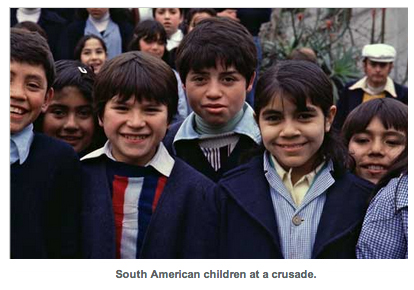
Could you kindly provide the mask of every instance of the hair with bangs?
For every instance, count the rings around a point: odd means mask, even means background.
[[[91,39],[95,39],[98,40],[102,47],[106,55],[107,53],[107,48],[105,43],[103,40],[103,39],[96,35],[92,34],[88,35],[84,35],[81,39],[80,38],[74,50],[74,57],[76,60],[80,60],[81,58],[82,51],[85,46],[87,41]]]
[[[246,28],[241,24],[228,18],[213,17],[201,20],[194,29],[184,37],[177,49],[176,56],[176,66],[182,80],[185,82],[187,76],[190,71],[200,71],[206,68],[215,68],[218,62],[227,68],[233,66],[246,80],[246,88],[251,78],[254,74],[257,64],[257,51],[252,36]]]
[[[39,65],[43,67],[46,76],[47,84],[47,90],[49,90],[53,83],[55,78],[55,68],[53,56],[46,39],[41,36],[38,32],[33,32],[20,28],[10,28],[10,62],[26,63],[30,65],[39,66]]]
[[[284,61],[280,61],[274,66],[268,69],[259,79],[256,87],[256,91],[254,103],[254,110],[258,121],[261,110],[276,98],[288,99],[296,105],[298,111],[303,112],[309,111],[306,105],[307,100],[321,109],[325,117],[327,117],[330,109],[334,104],[333,97],[332,84],[327,76],[317,64],[303,60],[288,60]],[[325,133],[324,140],[318,153],[318,157],[315,162],[315,167],[321,163],[323,159],[332,160],[335,168],[335,174],[341,175],[345,170],[344,166],[347,154],[346,148],[333,127],[331,126],[330,131]]]
[[[137,50],[141,50],[139,43],[140,40],[142,39],[148,42],[162,41],[166,46],[167,42],[167,34],[163,26],[160,22],[153,20],[146,20],[141,22],[135,27],[133,39],[131,41],[128,46],[129,51]]]
[[[398,131],[404,132],[406,136],[407,147],[408,143],[408,106],[397,100],[390,98],[384,98],[380,99],[375,99],[361,104],[353,110],[351,112],[347,117],[342,128],[342,135],[346,146],[348,146],[353,135],[364,132],[374,117],[378,118],[386,129],[392,128]]]
[[[133,96],[139,102],[146,100],[154,101],[166,105],[168,109],[168,121],[171,122],[172,118],[176,113],[178,104],[178,85],[175,75],[170,67],[162,60],[147,53],[132,51],[117,56],[104,64],[96,79],[94,89],[94,97],[98,116],[102,118],[106,103],[114,97],[117,96],[120,102],[129,100]]]

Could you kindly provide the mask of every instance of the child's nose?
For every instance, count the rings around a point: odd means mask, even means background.
[[[26,93],[25,95],[24,90],[22,86],[23,85],[17,84],[11,84],[10,87],[10,98],[21,100],[25,100],[26,98]]]
[[[376,154],[376,155],[380,154],[381,155],[383,154],[384,146],[383,142],[380,140],[374,140],[372,143],[371,150],[370,154]]]
[[[65,124],[64,125],[64,129],[69,130],[77,130],[79,128],[77,120],[74,114],[69,114]]]
[[[211,81],[208,87],[208,89],[206,93],[206,96],[209,98],[219,98],[223,96],[223,93],[220,84],[216,81],[212,80],[214,81]]]
[[[299,135],[300,133],[297,127],[294,122],[290,120],[286,120],[284,124],[283,128],[280,134],[281,137],[294,137]]]
[[[139,128],[145,126],[145,117],[139,112],[131,112],[128,117],[127,124],[130,127],[135,128]]]

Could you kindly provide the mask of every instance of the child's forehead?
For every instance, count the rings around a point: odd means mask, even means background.
[[[233,64],[226,64],[220,61],[216,61],[216,63],[214,64],[202,66],[196,66],[190,69],[189,73],[193,73],[210,72],[215,72],[222,73],[227,72],[236,73],[240,73],[237,69]]]
[[[45,81],[47,81],[46,74],[46,72],[43,65],[24,61],[21,61],[11,60],[10,65],[10,72],[13,74],[23,74],[29,76],[35,76],[40,78]]]
[[[161,102],[158,101],[154,98],[148,97],[144,95],[137,97],[134,95],[128,96],[116,95],[112,97],[110,101],[115,103],[126,104],[133,104],[138,103],[141,105],[152,105],[150,104],[157,105],[161,105]]]
[[[304,104],[303,102],[303,106],[300,106],[298,100],[289,94],[281,92],[275,94],[270,98],[268,104],[264,107],[271,109],[281,111],[287,111],[285,110],[294,111],[303,111],[316,110],[317,108],[312,102],[310,98],[308,97],[306,98]]]

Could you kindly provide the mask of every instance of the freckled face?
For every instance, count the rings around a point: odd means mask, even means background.
[[[395,159],[406,147],[406,135],[404,132],[398,131],[392,128],[386,129],[378,118],[375,116],[364,131],[360,133],[354,134],[351,138],[348,146],[349,152],[354,159],[356,164],[355,170],[355,174],[375,184],[385,175]]]

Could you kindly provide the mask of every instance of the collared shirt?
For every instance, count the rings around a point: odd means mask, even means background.
[[[408,174],[401,177],[393,179],[383,188],[379,191],[371,202],[367,211],[363,224],[356,250],[357,259],[399,259],[408,258]]]
[[[274,157],[270,154],[272,162],[276,171],[281,178],[286,188],[291,194],[294,201],[297,206],[301,204],[302,200],[312,184],[314,179],[317,174],[322,168],[326,162],[323,162],[314,170],[307,174],[303,176],[294,184],[292,184],[292,173],[293,167],[288,172],[283,169]]]
[[[33,128],[33,124],[30,124],[21,131],[17,133],[10,136],[10,164],[14,164],[18,159],[20,164],[23,164],[27,159],[30,152],[30,148],[34,138]]]
[[[261,138],[260,131],[257,124],[254,120],[254,112],[252,108],[245,102],[243,109],[244,111],[243,116],[239,122],[238,122],[233,131],[235,133],[245,135],[253,140],[255,143],[260,144]],[[174,138],[173,143],[180,140],[189,140],[200,139],[203,137],[194,129],[195,119],[195,114],[193,111],[183,122]]]
[[[167,39],[167,45],[166,47],[168,51],[172,50],[173,49],[179,45],[184,36],[182,31],[179,28],[174,34],[173,33],[169,39]]]
[[[397,96],[395,89],[394,83],[390,77],[387,77],[387,81],[382,91],[383,92],[378,93],[374,92],[373,91],[369,89],[367,82],[367,78],[365,75],[365,77],[358,81],[353,85],[349,88],[350,90],[361,89],[367,94],[371,96],[364,96],[363,102],[368,101],[368,100],[380,97],[381,93],[387,92],[392,96],[396,98]]]
[[[144,167],[151,166],[164,176],[169,177],[174,166],[175,161],[170,155],[162,142],[159,145],[157,150],[154,156]],[[96,158],[102,155],[106,155],[110,159],[114,161],[118,161],[112,156],[112,146],[109,140],[108,140],[103,147],[92,152],[81,158],[81,161],[88,159]]]
[[[271,164],[270,154],[266,151],[264,155],[264,165],[265,175],[270,186],[270,191],[276,218],[282,251],[284,258],[293,259],[308,259],[312,257],[312,252],[320,219],[326,199],[326,192],[329,187],[333,185],[335,181],[331,174],[333,169],[333,165],[331,161],[327,162],[316,175],[313,182],[308,190],[299,206],[297,206],[293,199],[291,194],[284,184],[281,178],[275,169]]]

